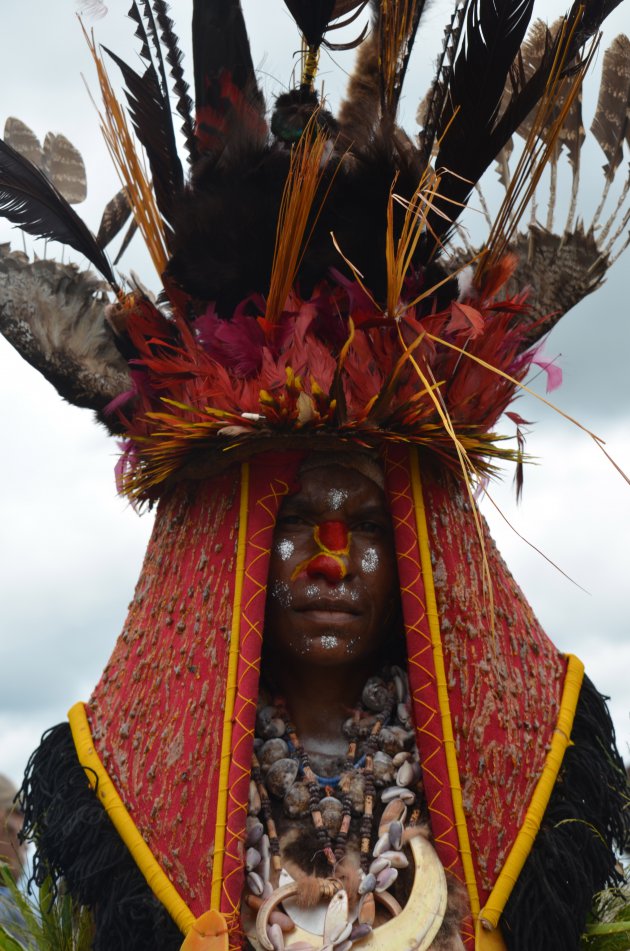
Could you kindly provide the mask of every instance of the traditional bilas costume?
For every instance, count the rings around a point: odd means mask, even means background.
[[[285,0],[303,36],[303,76],[298,88],[278,97],[270,124],[255,76],[239,0],[194,0],[195,123],[171,23],[163,0],[132,3],[144,74],[109,53],[123,72],[129,115],[152,169],[150,185],[96,49],[105,134],[126,186],[107,210],[98,243],[39,170],[5,143],[0,146],[2,210],[28,231],[61,240],[85,253],[117,293],[116,303],[89,302],[107,318],[93,325],[101,369],[83,358],[55,377],[61,393],[93,409],[126,442],[118,473],[120,486],[133,500],[158,504],[154,530],[123,633],[91,698],[45,736],[29,765],[23,793],[27,824],[37,844],[36,881],[50,875],[94,913],[96,949],[265,947],[450,948],[568,951],[577,948],[594,893],[616,879],[615,848],[626,839],[625,776],[605,706],[576,657],[561,654],[546,636],[497,552],[476,507],[472,487],[503,459],[523,460],[493,430],[529,371],[538,340],[554,320],[527,298],[510,245],[516,207],[558,144],[564,118],[573,112],[602,9],[576,5],[552,32],[538,24],[538,43],[522,48],[532,3],[461,4],[448,27],[435,81],[422,108],[422,133],[413,142],[396,123],[397,105],[424,3],[373,0],[371,23],[359,36],[357,68],[336,118],[320,103],[315,87],[318,54],[336,26],[354,23],[367,3],[356,0]],[[406,671],[394,665],[355,715],[371,729],[349,745],[346,785],[338,796],[321,788],[287,716],[258,695],[269,560],[278,508],[315,453],[354,454],[379,470],[393,521],[406,646]],[[286,764],[278,796],[301,782],[331,872],[318,885],[331,915],[318,937],[302,927],[282,932],[293,887],[281,912],[277,873],[283,861],[268,796],[276,754]],[[529,137],[519,174],[486,245],[469,261],[448,259],[445,247],[473,185],[527,119]],[[139,288],[122,293],[102,248],[132,211],[164,282],[158,302]],[[357,917],[352,921],[333,865],[354,822],[362,844]],[[167,63],[171,70],[192,168],[187,183],[177,153],[168,92]],[[467,905],[454,938],[441,925],[458,882]],[[416,865],[404,908],[389,894],[391,882],[411,857]],[[338,558],[347,540],[330,528],[317,541],[325,558]],[[335,834],[325,824],[326,799],[342,803]],[[374,893],[392,920],[378,926],[371,911]],[[253,928],[240,917],[243,898],[258,914]],[[423,817],[430,824],[430,839],[409,833]],[[466,262],[474,266],[468,281],[457,279]]]

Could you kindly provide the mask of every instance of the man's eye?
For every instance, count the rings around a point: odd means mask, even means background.
[[[378,522],[369,520],[365,520],[360,522],[354,527],[354,531],[370,534],[378,534],[383,532],[383,526]]]
[[[287,514],[279,517],[278,522],[278,526],[285,528],[300,527],[308,524],[308,522],[302,517],[298,515]]]

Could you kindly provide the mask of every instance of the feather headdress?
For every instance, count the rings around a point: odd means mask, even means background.
[[[508,256],[529,187],[566,144],[574,170],[574,198],[579,174],[579,84],[587,58],[586,46],[609,7],[574,7],[550,30],[539,24],[527,38],[532,0],[460,4],[447,27],[434,81],[423,102],[417,143],[397,125],[397,109],[415,38],[423,21],[424,3],[347,0],[285,3],[304,41],[303,71],[296,89],[279,97],[269,118],[254,68],[239,0],[193,3],[194,105],[185,82],[176,35],[165,0],[143,0],[131,6],[144,72],[138,72],[110,51],[106,56],[122,73],[131,126],[147,157],[151,178],[145,178],[133,138],[99,52],[92,46],[104,99],[102,120],[109,147],[126,185],[106,209],[95,240],[52,184],[61,181],[51,156],[16,119],[7,126],[2,175],[4,214],[32,233],[65,241],[86,255],[113,287],[115,278],[103,251],[131,218],[117,261],[139,226],[165,282],[161,310],[135,290],[106,311],[117,345],[131,364],[132,389],[112,403],[111,429],[126,428],[132,442],[125,457],[125,484],[133,494],[158,491],[162,480],[184,470],[199,449],[246,443],[279,431],[310,436],[329,431],[370,442],[386,439],[419,441],[459,467],[465,457],[471,474],[487,470],[493,456],[515,456],[492,435],[492,427],[527,373],[534,341],[550,326],[546,306],[522,296],[517,259]],[[473,187],[494,160],[505,161],[513,134],[525,136],[524,158],[506,183],[506,201],[485,245],[469,256],[447,249],[449,238]],[[593,130],[607,157],[607,183],[615,176],[627,136],[625,112],[610,105],[625,74],[623,37],[606,53],[600,102]],[[319,51],[328,44],[336,49],[358,46],[357,68],[336,118],[319,102],[315,81]],[[185,180],[171,110],[172,95],[181,118],[191,172]],[[476,273],[466,295],[461,294],[456,274],[468,262]],[[608,255],[600,253],[582,294],[595,284]],[[332,44],[331,36],[342,27],[355,34],[350,42]],[[467,375],[475,379],[478,393],[465,396]]]

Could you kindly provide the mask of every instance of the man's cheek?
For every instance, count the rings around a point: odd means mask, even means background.
[[[295,547],[294,542],[290,539],[285,537],[278,540],[274,545],[274,553],[281,561],[286,562],[290,560],[295,551]]]
[[[293,599],[290,585],[286,582],[277,580],[272,583],[269,595],[270,600],[282,608],[286,609],[291,607]]]

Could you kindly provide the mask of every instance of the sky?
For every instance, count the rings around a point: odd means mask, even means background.
[[[61,721],[74,701],[87,699],[112,649],[137,580],[152,521],[150,515],[138,516],[115,492],[113,473],[118,448],[86,411],[64,404],[54,390],[0,338],[0,399],[2,458],[0,469],[0,770],[19,782],[25,763],[45,729]],[[533,421],[526,446],[536,461],[527,467],[523,501],[516,506],[510,470],[481,503],[502,553],[549,635],[560,649],[579,655],[599,689],[612,697],[611,708],[623,756],[630,761],[630,623],[628,619],[630,487],[585,431],[529,396],[515,406],[523,417]],[[47,131],[64,134],[78,147],[86,161],[89,191],[87,201],[77,209],[95,232],[104,206],[118,188],[81,75],[94,90],[94,75],[75,14],[75,0],[30,0],[29,5],[9,4],[3,14],[0,63],[0,128],[9,114],[24,120],[42,140]],[[606,441],[606,448],[620,467],[630,474],[630,324],[625,277],[630,267],[630,251],[610,271],[605,287],[564,318],[545,344],[545,354],[562,365],[564,385],[548,397],[561,409]],[[265,91],[280,90],[289,84],[297,35],[281,0],[246,0],[245,7],[256,62]],[[431,77],[432,64],[450,5],[441,0],[429,7],[416,47],[403,114],[406,127],[413,132],[415,108]],[[125,15],[128,0],[108,0],[109,15],[89,21],[101,42],[133,61],[133,29]],[[603,157],[595,145],[586,150],[579,210],[588,225],[601,190]],[[321,70],[332,108],[338,101],[343,70],[351,66],[351,54],[336,54],[342,70],[325,58]],[[121,267],[138,271],[147,285],[157,288],[157,279],[136,238]],[[190,6],[188,0],[176,0],[171,5],[185,52]],[[592,111],[601,56],[585,93],[585,112]],[[627,0],[605,33],[608,40],[623,29]],[[21,236],[0,222],[0,239],[21,248]],[[543,4],[550,20],[564,9],[556,0]],[[491,205],[499,195],[490,175],[485,191]],[[472,212],[467,221],[473,234],[479,229],[480,214]],[[540,376],[532,384],[543,397],[545,381]]]

